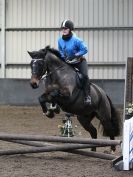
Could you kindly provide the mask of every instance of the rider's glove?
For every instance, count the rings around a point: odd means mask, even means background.
[[[71,57],[66,57],[66,59],[64,60],[69,61],[67,60],[71,61],[75,58],[77,57],[75,56]]]

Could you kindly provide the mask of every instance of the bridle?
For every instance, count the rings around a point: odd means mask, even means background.
[[[65,69],[63,67],[63,65],[61,65],[56,68],[52,71],[48,72],[45,74],[44,73],[45,68],[43,67],[42,71],[41,73],[37,74],[36,70],[35,72],[34,63],[36,63],[38,61],[42,61],[43,62],[43,66],[44,66],[45,61],[43,60],[45,59],[42,58],[38,59],[32,59],[33,63],[32,61],[32,73],[33,75],[37,75],[40,79],[43,79],[50,76],[56,72],[54,71],[56,71],[61,68]],[[48,71],[48,68],[45,69]],[[43,76],[44,76],[44,77],[43,78]]]
[[[32,73],[31,71],[32,75],[37,75],[38,77],[42,77],[44,72],[44,68],[43,66],[40,73],[38,68],[38,72],[37,69],[35,68],[37,68],[35,64],[36,62],[41,61],[42,61],[42,65],[44,66],[44,62],[46,62],[41,58],[39,59],[32,59],[32,64],[31,65],[32,69]]]

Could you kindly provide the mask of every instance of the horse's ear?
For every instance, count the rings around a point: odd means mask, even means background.
[[[33,57],[32,52],[27,51],[31,58]]]
[[[38,57],[38,53],[36,51],[32,51],[32,52],[27,51],[31,57],[33,59]]]
[[[42,50],[42,49],[38,51],[33,51],[31,52],[27,51],[29,55],[30,55],[32,59],[44,58],[44,52]]]

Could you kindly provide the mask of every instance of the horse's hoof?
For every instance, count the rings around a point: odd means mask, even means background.
[[[104,150],[104,153],[107,154],[111,154],[111,151],[109,150]]]
[[[91,151],[96,152],[96,147],[92,147],[94,148],[91,148]]]
[[[111,154],[114,155],[115,155],[115,151],[113,150],[111,150]]]
[[[54,111],[57,115],[58,114],[60,113],[60,108],[57,104],[56,106],[56,110],[55,108]]]
[[[54,117],[54,113],[55,112],[51,111],[48,110],[46,114],[47,117],[49,118],[53,118]]]
[[[109,154],[114,155],[115,153],[115,151],[113,150],[104,150],[105,155],[106,154]]]

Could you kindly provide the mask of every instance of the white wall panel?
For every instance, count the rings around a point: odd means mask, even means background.
[[[129,30],[129,31],[124,30],[122,31],[93,31],[95,32],[89,31],[89,33],[86,29],[86,31],[76,31],[76,34],[82,38],[89,47],[89,52],[86,56],[88,63],[100,63],[104,62],[108,63],[115,62],[115,63],[120,62],[125,62],[125,59],[129,56],[133,56],[133,32]],[[57,47],[57,40],[59,35],[59,31],[22,31],[24,32],[19,31],[15,31],[13,32],[7,32],[6,37],[7,35],[6,48],[6,63],[8,64],[15,63],[21,64],[29,63],[30,59],[30,58],[27,53],[27,50],[37,50],[44,47],[49,44],[53,47]],[[118,76],[120,67],[116,69],[118,69],[118,73],[114,72],[114,68],[113,67],[109,68],[104,67],[103,72],[103,73],[100,70],[98,74],[98,68],[94,68],[95,74],[92,78],[96,77],[98,78],[102,77],[111,78],[121,78],[123,75]],[[109,73],[104,75],[104,71],[106,73],[106,69]],[[111,72],[112,70],[112,74],[111,76]]]
[[[59,34],[59,32],[51,31],[16,31],[11,31],[6,33],[7,38],[6,39],[6,62],[7,64],[16,63],[28,63],[29,61],[27,53],[28,50],[32,51],[33,50],[40,50],[38,49],[43,48],[47,45],[51,45],[53,47],[57,47],[57,41]]]
[[[129,43],[128,52],[128,56],[131,57],[133,56],[133,47],[132,49],[133,43],[133,38],[130,36],[133,36],[133,30],[131,31],[129,31],[128,35]]]
[[[2,36],[1,38],[2,30],[1,31],[2,23],[2,0],[0,0],[0,78],[2,75],[2,68],[1,70],[2,66]]]
[[[18,67],[8,67],[7,71],[6,72],[6,77],[9,78],[22,78],[23,79],[32,77],[31,76],[31,71],[29,67],[20,67],[16,66]]]
[[[126,25],[132,26],[133,24],[133,18],[132,20],[133,13],[133,1],[131,0],[6,0],[6,4],[7,16],[6,20],[7,24],[7,27],[59,27],[62,20],[66,18],[69,18],[73,20],[77,26],[83,27],[84,26],[92,27],[97,26],[128,26]]]
[[[1,27],[1,21],[2,17],[1,19],[2,13],[2,5],[1,7],[2,2],[1,1],[3,0],[0,0],[0,29]]]
[[[1,63],[1,54],[2,50],[0,48],[0,65]],[[1,30],[0,32],[0,47],[1,45]]]
[[[133,24],[133,0],[128,0],[129,4],[128,2],[128,12],[129,16],[128,19],[128,23],[129,25]],[[130,17],[130,18],[129,19],[129,17]]]
[[[91,66],[88,70],[88,74],[90,78],[97,79],[97,78],[100,79],[120,79],[125,77],[125,72],[124,68],[119,68],[119,69],[116,67],[97,67],[91,68]]]
[[[59,28],[60,24],[63,20],[68,18],[74,21],[76,29],[76,34],[83,39],[86,43],[89,49],[89,53],[86,57],[89,63],[104,63],[102,62],[110,63],[114,62],[117,63],[122,62],[124,63],[127,57],[133,57],[133,30],[125,30],[120,27],[133,27],[133,0],[6,0],[6,64],[29,63],[30,58],[27,53],[27,50],[37,50],[44,47],[49,44],[52,46],[57,47],[57,41],[59,34],[59,30],[54,28]],[[101,65],[99,66],[90,66],[89,71],[90,78],[103,79],[124,79],[124,67],[103,66]],[[29,68],[23,66],[19,68],[18,65],[14,66],[10,65],[10,67],[8,66],[6,70],[6,77],[19,77],[26,78],[30,76],[30,72]],[[111,29],[99,29],[99,27],[106,27]],[[1,25],[1,10],[0,12],[0,27]],[[116,29],[112,29],[112,27],[117,27]],[[1,2],[0,7],[1,9]]]

